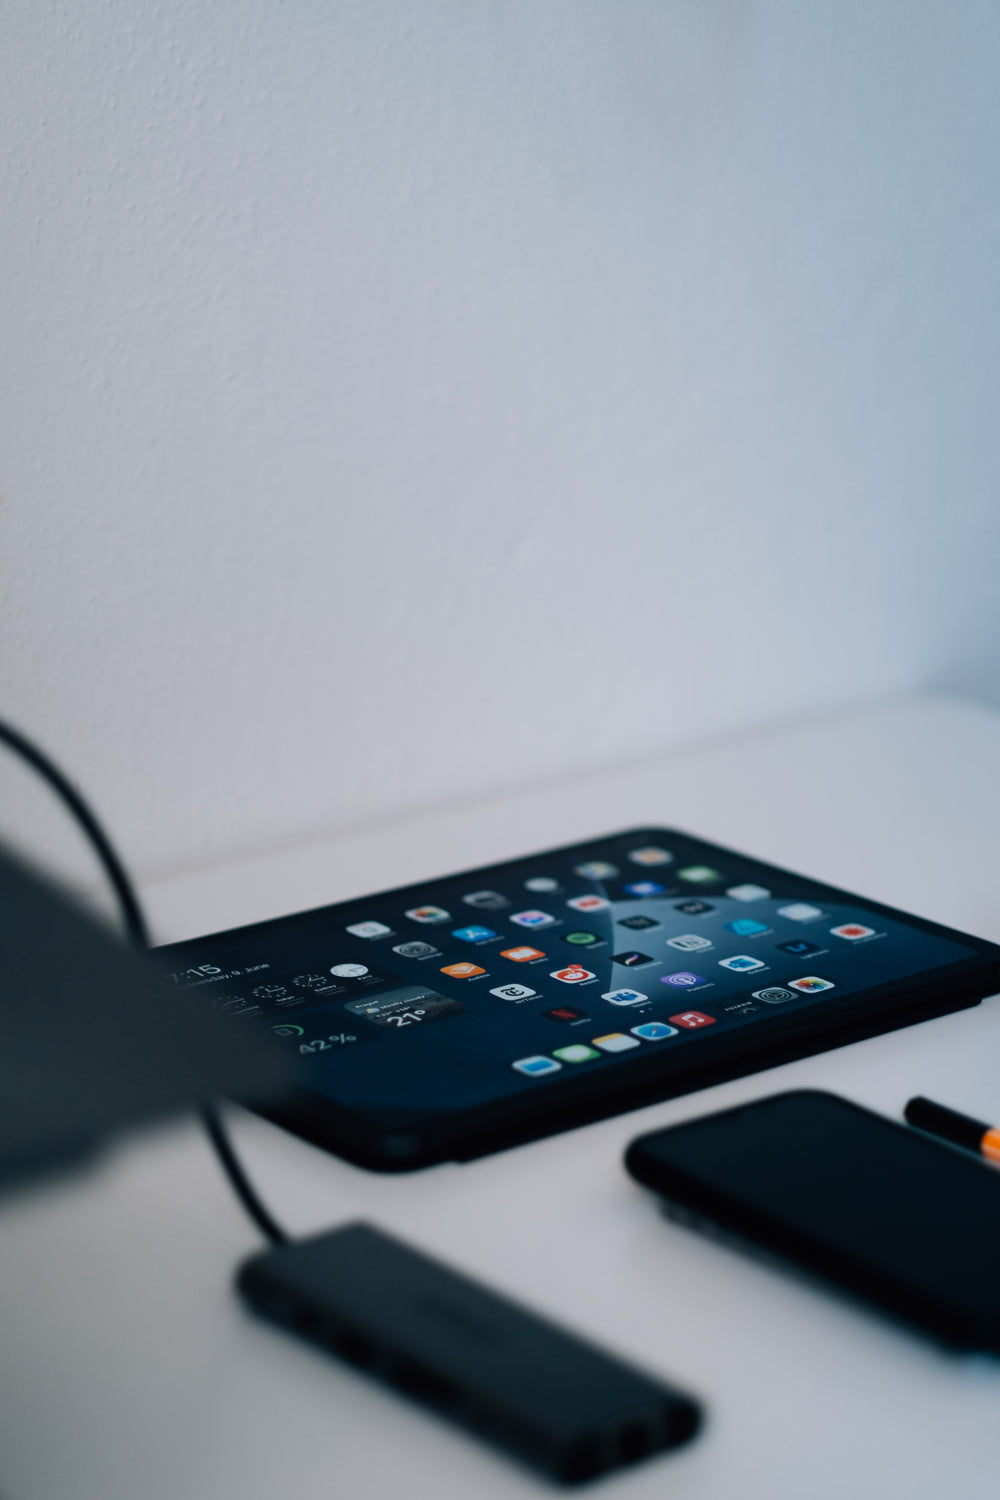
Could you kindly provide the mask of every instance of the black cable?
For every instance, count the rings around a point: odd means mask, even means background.
[[[150,947],[148,928],[136,890],[104,829],[84,798],[50,757],[18,730],[0,719],[0,740],[25,761],[45,780],[74,817],[92,846],[118,898],[124,928],[133,946],[146,950]],[[214,1105],[202,1105],[198,1112],[224,1172],[245,1210],[265,1236],[274,1243],[286,1243],[290,1237],[273,1218],[253,1188],[233,1147],[218,1111]]]

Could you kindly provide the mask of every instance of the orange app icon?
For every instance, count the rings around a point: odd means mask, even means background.
[[[530,946],[523,945],[506,950],[502,950],[502,956],[517,962],[523,962],[540,959],[546,957],[542,951]]]
[[[441,972],[457,979],[465,979],[485,974],[485,969],[470,962],[458,962],[442,967]]]

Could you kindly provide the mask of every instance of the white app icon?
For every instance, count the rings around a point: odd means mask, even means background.
[[[682,951],[699,951],[712,947],[711,941],[703,936],[695,934],[685,934],[668,939],[668,945]]]
[[[364,965],[353,963],[343,963],[332,966],[330,973],[339,978],[361,978],[369,973],[368,968]]]
[[[516,914],[512,914],[510,920],[515,923],[524,927],[535,930],[551,926],[555,924],[556,919],[549,914],[538,910],[528,910]]]
[[[805,976],[805,977],[788,981],[790,987],[805,993],[811,993],[823,991],[834,987],[833,983],[817,976]]]
[[[640,1046],[640,1042],[635,1038],[619,1033],[613,1033],[592,1039],[593,1045],[603,1051],[613,1053],[631,1049]]]
[[[525,888],[535,893],[545,894],[559,890],[559,882],[552,877],[538,876],[525,880]]]
[[[575,867],[575,873],[584,878],[596,880],[612,879],[619,873],[616,866],[606,861],[595,860],[582,863]]]
[[[632,862],[645,867],[652,867],[672,863],[674,856],[669,852],[657,846],[647,846],[629,851],[628,858]]]
[[[450,912],[436,905],[425,905],[419,907],[408,909],[405,914],[409,919],[426,924],[437,924],[450,920]]]
[[[721,966],[736,972],[749,972],[764,967],[764,962],[747,955],[738,955],[719,961]]]
[[[771,893],[768,889],[754,883],[747,883],[728,888],[725,894],[731,898],[746,902],[750,902],[767,899]]]
[[[368,920],[346,926],[346,931],[357,937],[371,940],[391,935],[393,930],[384,924],[374,920]]]
[[[589,912],[607,909],[611,904],[606,898],[596,895],[589,894],[567,900],[567,906],[581,912]]]
[[[499,998],[510,1001],[522,1000],[536,996],[537,992],[531,988],[517,983],[512,982],[489,990],[491,994]]]
[[[808,903],[798,902],[778,908],[778,914],[788,919],[803,922],[811,921],[823,916],[822,910]]]
[[[603,993],[601,998],[615,1005],[626,1006],[641,1004],[648,1001],[649,997],[645,993],[627,988],[622,988]]]
[[[875,935],[875,929],[856,923],[847,923],[830,930],[832,935],[851,941],[855,941]]]

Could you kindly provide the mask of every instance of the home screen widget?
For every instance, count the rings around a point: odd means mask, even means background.
[[[635,898],[650,898],[664,894],[666,887],[655,881],[646,880],[627,883],[624,888],[625,893]]]
[[[738,955],[719,961],[720,965],[735,972],[749,972],[765,966],[764,962],[760,960],[747,955]]]
[[[821,951],[819,945],[801,939],[797,940],[791,940],[777,945],[779,950],[798,956],[804,956]]]
[[[681,988],[688,988],[708,982],[703,977],[689,971],[678,971],[662,977],[660,982]]]
[[[485,969],[470,962],[459,962],[441,967],[441,972],[455,979],[466,979],[475,977],[486,973]]]
[[[519,1001],[535,997],[539,993],[529,987],[515,982],[511,982],[491,989],[490,994],[506,1001]]]
[[[578,947],[588,947],[602,942],[601,938],[592,932],[581,930],[565,934],[563,938],[565,942]]]
[[[590,1017],[581,1011],[569,1006],[558,1006],[541,1013],[546,1017],[559,1022],[568,1024],[589,1021]]]
[[[802,978],[788,981],[790,987],[804,993],[813,993],[827,990],[834,987],[832,982],[816,976],[807,976]]]
[[[731,898],[745,902],[752,902],[766,899],[770,897],[771,893],[768,889],[753,883],[744,883],[727,889],[726,895]]]
[[[578,964],[572,964],[551,972],[550,977],[569,984],[575,984],[595,979],[597,975]]]
[[[875,929],[856,923],[846,923],[831,929],[831,935],[850,941],[855,941],[874,936]]]
[[[633,863],[646,867],[662,866],[673,862],[674,855],[658,846],[644,846],[629,851],[627,857]]]
[[[769,931],[767,924],[753,919],[746,918],[724,923],[725,929],[737,935],[746,937],[758,935]]]
[[[600,860],[594,860],[585,862],[575,867],[575,873],[582,878],[598,881],[615,878],[619,872],[617,866],[606,861]]]
[[[711,940],[697,934],[682,934],[667,940],[668,945],[681,951],[700,951],[712,947]]]
[[[723,879],[722,873],[711,867],[704,865],[693,865],[677,871],[678,878],[690,884],[706,884],[715,883]]]
[[[331,967],[331,974],[339,978],[347,978],[360,979],[369,974],[369,968],[365,965],[354,963],[341,963]]]
[[[555,925],[556,919],[546,912],[534,909],[530,909],[511,915],[510,921],[526,928],[536,930]]]
[[[635,915],[619,920],[618,925],[634,931],[641,931],[658,928],[663,924],[652,918],[644,915]]]
[[[669,1020],[686,1029],[697,1029],[715,1023],[716,1018],[707,1014],[692,1010],[671,1016]]]
[[[566,904],[577,911],[582,912],[595,912],[609,908],[611,903],[606,898],[593,894],[587,894],[569,899]]]
[[[518,1060],[511,1064],[513,1069],[529,1077],[540,1077],[561,1070],[562,1064],[553,1058],[538,1055],[534,1055]]]
[[[553,1055],[563,1062],[571,1064],[579,1064],[599,1057],[600,1053],[593,1048],[584,1044],[571,1044],[564,1047],[554,1049]]]
[[[753,993],[753,998],[769,1004],[783,1004],[796,998],[792,991],[778,986],[772,986]]]
[[[808,903],[800,902],[795,902],[778,908],[778,914],[788,919],[801,922],[811,921],[823,917],[822,909]]]
[[[392,935],[392,929],[383,923],[372,920],[368,920],[348,925],[346,931],[359,938],[373,940]]]
[[[628,988],[619,988],[602,994],[602,999],[612,1004],[622,1006],[629,1006],[641,1004],[647,1002],[649,998],[647,994]]]
[[[605,1052],[614,1053],[625,1051],[640,1046],[639,1040],[622,1033],[611,1033],[591,1039],[593,1046]]]
[[[692,899],[674,905],[675,910],[689,916],[706,916],[717,910],[712,904],[696,899]]]
[[[505,950],[501,950],[501,956],[516,962],[529,962],[544,959],[546,955],[542,950],[526,945],[522,945]]]
[[[423,905],[408,910],[404,913],[409,919],[425,924],[436,924],[446,922],[451,919],[448,911],[436,905]]]
[[[658,962],[652,956],[635,950],[631,950],[612,956],[612,963],[631,968],[641,968]]]
[[[463,895],[461,899],[466,904],[480,910],[504,910],[512,903],[500,893],[492,890],[480,890]]]
[[[394,946],[392,951],[401,956],[411,959],[424,959],[441,955],[440,951],[430,944],[419,940],[412,940]]]
[[[480,943],[499,936],[494,930],[478,924],[473,924],[453,930],[451,936],[458,940],[471,943]]]
[[[524,881],[525,889],[537,894],[545,894],[556,892],[560,889],[560,884],[555,878],[543,876],[537,876]]]
[[[662,1022],[647,1022],[631,1028],[632,1034],[646,1041],[659,1041],[679,1034],[677,1028]]]

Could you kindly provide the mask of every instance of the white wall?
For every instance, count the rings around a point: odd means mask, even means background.
[[[988,0],[786,0],[7,0],[0,116],[3,427],[0,436],[3,708],[73,765],[146,873],[381,818],[395,811],[886,693],[959,680],[990,657],[1000,622],[997,391],[1000,380],[1000,11]],[[51,853],[57,823],[5,772],[3,822]]]

